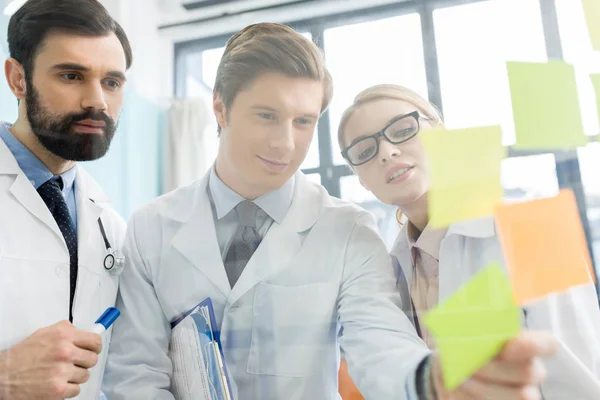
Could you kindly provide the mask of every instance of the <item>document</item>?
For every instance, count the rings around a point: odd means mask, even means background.
[[[177,400],[233,400],[230,381],[225,363],[211,299],[208,298],[171,323],[172,333],[169,348],[169,356],[172,361],[174,370],[171,385],[171,391]]]

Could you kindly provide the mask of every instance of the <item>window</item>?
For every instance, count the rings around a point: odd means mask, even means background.
[[[351,104],[356,94],[369,86],[380,83],[395,83],[409,87],[427,98],[427,90],[420,20],[419,14],[410,14],[402,16],[328,29],[324,32],[324,47],[328,67],[334,79],[335,95],[330,107],[331,136],[334,164],[346,164],[341,155],[337,139],[337,129],[343,110]]]
[[[207,94],[209,89],[205,84],[201,75],[202,71],[199,67],[202,60],[202,53],[193,53],[186,56],[185,61],[186,68],[185,69],[186,73],[185,88],[186,97],[193,98],[201,97]]]
[[[225,47],[218,47],[220,48],[209,49],[202,52],[202,78],[205,84],[212,89],[216,80],[217,69],[225,49]]]
[[[582,181],[586,196],[587,213],[592,239],[592,244],[595,260],[600,260],[600,180],[597,173],[600,171],[600,143],[591,143],[587,147],[578,149],[578,156],[580,164]]]
[[[563,0],[556,0],[556,5],[563,52],[565,61],[574,65],[576,70],[576,76],[580,100],[583,123],[586,134],[593,135],[600,133],[599,122],[594,91],[588,76],[593,73],[600,73],[600,52],[593,51],[584,15],[583,7],[581,1]]]
[[[589,75],[593,73],[600,73],[600,52],[593,51],[581,1],[563,0],[555,0],[564,59],[575,67],[583,123],[586,134],[593,135],[600,134],[599,117],[596,104],[600,99],[596,99]],[[592,244],[595,260],[600,260],[600,180],[597,175],[600,170],[600,143],[591,143],[584,148],[578,149],[578,157],[580,164],[582,182],[586,197],[587,213],[592,238]]]
[[[308,172],[309,179],[322,183],[331,194],[356,203],[375,214],[386,243],[391,246],[398,228],[395,218],[395,207],[382,204],[369,192],[362,187],[341,156],[337,138],[337,130],[342,111],[350,105],[359,91],[378,83],[394,83],[409,87],[426,98],[430,94],[441,101],[447,127],[453,129],[500,124],[503,128],[505,145],[511,146],[515,139],[506,61],[544,62],[548,60],[547,44],[552,55],[562,46],[565,60],[575,65],[585,130],[588,135],[600,134],[599,118],[589,73],[600,73],[600,52],[592,52],[581,1],[565,0],[455,0],[435,1],[424,0],[390,5],[383,11],[377,7],[330,19],[321,18],[297,23],[322,39],[327,65],[334,78],[335,94],[328,113],[329,130],[324,130],[325,122],[314,139],[302,168]],[[600,182],[596,175],[600,168],[600,144],[593,143],[577,151],[581,169],[581,182],[577,173],[570,174],[568,168],[577,168],[577,163],[558,163],[565,155],[557,153],[535,155],[525,152],[514,152],[502,163],[502,180],[507,200],[518,200],[551,196],[559,191],[558,168],[562,187],[585,188],[591,232],[594,242],[596,259],[600,259]],[[213,85],[217,66],[225,44],[210,38],[200,57],[188,58],[186,65],[202,65],[188,78],[188,94]],[[554,36],[557,20],[560,42]],[[440,85],[435,84],[438,73]]]
[[[555,195],[559,192],[559,187],[556,174],[556,166],[554,154],[544,154],[542,155],[519,157],[513,157],[503,160],[502,165],[502,183],[505,193],[505,199],[509,201],[516,200],[522,201],[535,198],[550,197]]]
[[[490,0],[487,1],[441,9],[434,12],[434,25],[439,64],[442,101],[446,125],[450,128],[461,128],[501,124],[503,128],[504,138],[503,142],[507,145],[515,143],[515,139],[506,61],[546,62],[547,58],[539,2],[538,0]]]

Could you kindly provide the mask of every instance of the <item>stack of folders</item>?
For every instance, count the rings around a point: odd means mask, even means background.
[[[211,299],[208,298],[171,323],[172,333],[169,348],[169,353],[173,366],[173,376],[171,382],[171,391],[177,400],[234,400],[231,389],[231,384],[225,363]]]

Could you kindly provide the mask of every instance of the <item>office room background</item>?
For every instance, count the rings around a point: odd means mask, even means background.
[[[442,110],[447,127],[452,129],[501,124],[506,146],[515,142],[506,61],[544,62],[555,59],[565,60],[576,68],[583,124],[591,143],[574,151],[540,153],[524,152],[509,148],[509,157],[502,164],[502,178],[506,198],[525,199],[552,196],[561,188],[570,188],[575,192],[588,243],[597,268],[600,255],[600,159],[599,127],[595,95],[589,79],[589,73],[600,73],[600,53],[592,51],[581,0],[206,0],[101,0],[128,33],[135,51],[135,62],[130,74],[125,106],[111,150],[105,158],[84,165],[111,197],[114,206],[126,220],[135,209],[158,195],[197,179],[212,165],[218,145],[216,127],[210,104],[217,66],[226,41],[232,33],[251,23],[266,21],[288,23],[322,47],[335,84],[335,96],[327,113],[323,116],[302,169],[313,180],[322,184],[332,195],[355,202],[375,214],[386,243],[390,246],[398,231],[394,208],[382,204],[363,188],[341,157],[336,138],[337,127],[342,111],[360,90],[376,83],[397,83],[413,89],[430,100]],[[0,86],[0,119],[7,121],[16,120],[16,102],[4,80]],[[0,15],[2,57],[7,58],[6,32],[9,16]],[[3,6],[11,1],[0,0]]]

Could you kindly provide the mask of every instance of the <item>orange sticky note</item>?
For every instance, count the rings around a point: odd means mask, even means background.
[[[582,224],[579,215],[574,194],[571,190],[561,190],[558,196],[554,197],[513,204],[505,204],[496,208],[496,220],[500,238],[513,287],[515,298],[520,305],[537,300],[551,293],[564,291],[574,286],[593,282],[593,273],[591,259],[586,242]]]

